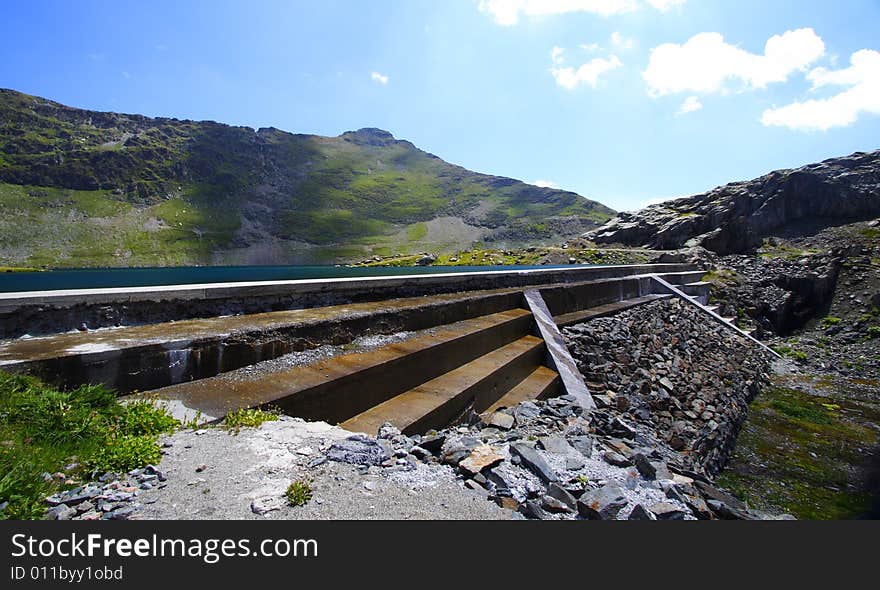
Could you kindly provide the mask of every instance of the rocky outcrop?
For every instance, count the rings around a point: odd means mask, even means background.
[[[776,171],[751,181],[728,184],[703,194],[682,198],[651,206],[635,213],[622,213],[606,224],[584,236],[600,244],[616,243],[662,249],[674,249],[699,245],[720,254],[741,253],[760,245],[763,239],[776,230],[804,221],[814,223],[823,219],[854,221],[866,220],[880,215],[880,150],[868,153],[860,152],[791,170]]]
[[[729,282],[715,281],[712,292],[713,302],[720,305],[722,315],[729,317],[738,317],[740,321],[752,319],[758,329],[758,335],[770,334],[785,335],[803,327],[811,319],[825,315],[836,291],[837,281],[843,259],[831,253],[805,256],[797,260],[736,255],[724,257],[721,261],[722,267],[733,270],[735,279]]]

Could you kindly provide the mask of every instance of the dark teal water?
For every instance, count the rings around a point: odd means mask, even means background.
[[[0,292],[38,291],[49,290],[148,286],[227,282],[268,281],[303,279],[346,278],[413,274],[440,274],[463,272],[559,268],[552,266],[466,266],[444,267],[381,267],[357,268],[326,266],[228,266],[224,267],[176,267],[154,268],[69,269],[24,273],[0,273]]]

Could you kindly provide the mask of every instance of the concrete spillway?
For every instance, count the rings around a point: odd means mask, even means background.
[[[698,296],[707,293],[709,286],[699,282],[703,272],[681,264],[623,266],[359,279],[100,290],[87,292],[57,292],[0,297],[0,317],[16,317],[15,327],[3,326],[6,333],[68,329],[81,317],[105,317],[107,322],[135,324],[0,341],[0,363],[3,369],[31,372],[67,386],[96,381],[116,387],[130,399],[146,397],[165,401],[176,414],[188,418],[198,413],[204,421],[220,420],[231,409],[273,405],[292,415],[338,423],[352,430],[372,432],[388,420],[409,434],[443,426],[470,409],[486,414],[524,400],[564,393],[576,396],[586,407],[593,402],[566,349],[557,328],[665,297],[650,276],[654,273]],[[402,331],[417,332],[414,337],[367,351],[339,355],[301,366],[227,380],[228,372],[296,351],[349,342],[365,334],[391,334]],[[36,327],[27,320],[39,316]]]

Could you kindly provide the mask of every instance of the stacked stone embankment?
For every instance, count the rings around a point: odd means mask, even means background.
[[[730,330],[712,321],[697,309],[678,300],[653,303],[637,309],[569,328],[564,331],[569,347],[588,383],[600,409],[593,418],[594,424],[622,420],[653,443],[668,460],[683,469],[710,476],[717,474],[729,458],[750,402],[768,380],[769,362],[766,354]]]

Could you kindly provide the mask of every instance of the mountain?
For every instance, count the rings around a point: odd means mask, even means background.
[[[500,248],[559,241],[600,225],[615,213],[611,209],[570,192],[529,185],[513,179],[476,173],[449,163],[379,129],[368,128],[331,137],[288,133],[274,128],[235,127],[209,121],[193,121],[81,110],[10,90],[0,90],[0,265],[117,266],[209,264],[276,264],[341,262],[402,252],[455,251],[483,241]]]
[[[700,245],[719,254],[742,253],[760,245],[773,232],[834,223],[869,220],[880,215],[880,150],[868,153],[860,152],[791,170],[776,171],[751,181],[732,183],[702,194],[673,200],[651,206],[634,213],[620,213],[605,225],[584,236],[600,244],[614,243],[669,249]]]

